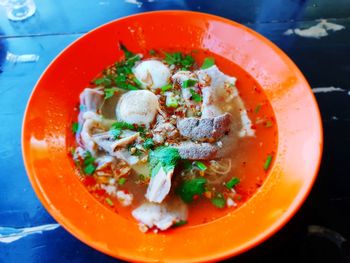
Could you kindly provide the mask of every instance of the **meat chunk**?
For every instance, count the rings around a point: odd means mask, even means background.
[[[102,88],[93,88],[95,89],[89,88],[85,88],[83,92],[80,95],[80,105],[82,105],[86,108],[83,110],[87,111],[91,111],[96,112],[102,106],[104,98],[104,92],[100,89]]]
[[[170,190],[171,186],[171,178],[173,174],[174,169],[173,169],[169,171],[167,173],[161,165],[160,168],[158,172],[153,176],[152,176],[149,184],[147,190],[145,197],[151,202],[160,203],[163,201],[168,194]]]
[[[177,127],[181,135],[190,139],[198,141],[207,141],[212,142],[216,141],[230,131],[231,117],[230,113],[226,113],[217,117],[209,118],[204,118],[200,119],[196,118],[188,118],[182,119],[178,121]]]
[[[180,221],[186,220],[188,215],[188,210],[186,204],[179,199],[175,198],[161,204],[151,203],[148,202],[143,204],[134,210],[132,212],[133,217],[138,221],[144,226],[146,226],[146,232],[148,228],[155,227],[161,230],[166,230],[174,224]]]
[[[191,160],[204,160],[213,159],[215,158],[217,154],[219,149],[216,145],[209,143],[197,143],[189,141],[185,141],[187,142],[182,142],[176,145],[172,145],[173,147],[178,149],[181,158]]]

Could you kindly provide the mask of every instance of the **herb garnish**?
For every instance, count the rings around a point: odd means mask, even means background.
[[[176,193],[180,196],[183,201],[187,203],[191,203],[193,200],[194,196],[198,196],[202,195],[205,191],[205,185],[208,181],[204,178],[192,178],[194,179],[187,180],[182,183],[176,190]]]
[[[231,189],[235,186],[240,182],[239,178],[235,177],[231,178],[228,182],[226,182],[225,186],[229,189]]]
[[[205,69],[209,68],[215,64],[215,59],[211,57],[206,57],[203,62],[202,67],[201,65],[201,69]]]
[[[266,172],[269,168],[271,164],[273,157],[272,155],[268,155],[263,167]]]

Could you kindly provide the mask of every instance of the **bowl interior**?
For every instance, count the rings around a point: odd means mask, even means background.
[[[141,14],[120,19],[105,25],[87,34],[65,49],[49,66],[37,84],[28,104],[23,125],[23,155],[28,175],[35,191],[46,208],[56,220],[75,236],[91,246],[112,256],[135,261],[199,261],[217,259],[235,255],[246,250],[264,240],[278,230],[296,211],[306,197],[316,176],[322,149],[322,130],[318,108],[309,86],[300,72],[287,56],[263,37],[239,24],[215,16],[199,13],[179,11],[163,11]],[[202,225],[183,228],[179,231],[155,234],[142,234],[136,224],[107,209],[91,196],[77,178],[72,163],[67,155],[67,140],[74,114],[72,109],[77,105],[79,94],[102,69],[114,62],[122,56],[117,47],[120,40],[132,50],[140,52],[151,49],[206,49],[213,53],[224,57],[238,65],[254,78],[263,88],[273,108],[278,128],[278,148],[275,161],[268,177],[259,191],[238,210],[219,219]]]

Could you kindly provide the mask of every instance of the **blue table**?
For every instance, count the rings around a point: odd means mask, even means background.
[[[340,262],[350,259],[349,244],[345,240],[350,238],[350,173],[347,165],[349,161],[350,129],[350,0],[238,0],[234,1],[226,0],[179,0],[175,1],[165,0],[89,0],[81,1],[35,0],[37,7],[36,15],[22,22],[10,22],[6,17],[4,10],[0,9],[0,263],[17,262],[121,262],[92,249],[73,237],[55,222],[43,207],[35,195],[29,183],[23,164],[21,153],[21,125],[25,106],[35,83],[45,68],[56,55],[71,42],[95,27],[120,17],[141,12],[166,9],[191,10],[216,14],[239,22],[261,33],[275,43],[289,55],[301,69],[313,88],[321,110],[325,134],[325,144],[322,164],[318,178],[311,194],[302,208],[292,220],[275,236],[260,246],[231,261],[238,262]],[[307,29],[316,25],[323,30],[323,36],[317,38]],[[332,23],[340,26],[334,31],[326,27],[324,23]]]

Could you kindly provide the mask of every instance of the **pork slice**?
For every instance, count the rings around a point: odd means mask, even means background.
[[[133,217],[139,222],[145,226],[146,226],[146,232],[148,228],[156,227],[161,230],[165,230],[167,229],[177,222],[187,219],[188,213],[186,204],[182,202],[179,198],[174,198],[160,204],[147,202],[143,204],[134,210],[132,212]]]
[[[231,119],[231,114],[226,113],[219,116],[211,118],[205,118],[201,119],[195,118],[185,118],[178,121],[177,127],[181,135],[190,139],[197,141],[208,141],[212,142],[216,141],[226,134],[226,133],[230,131]]]
[[[80,95],[80,104],[84,106],[86,111],[91,111],[95,112],[100,109],[103,103],[104,99],[104,93],[101,88],[85,88],[81,94]]]
[[[168,194],[170,190],[171,186],[171,178],[173,174],[174,168],[169,171],[165,171],[165,169],[161,166],[158,172],[153,176],[152,176],[149,184],[147,190],[145,197],[151,202],[160,203],[163,201]]]
[[[172,145],[172,147],[177,148],[182,159],[195,160],[201,160],[214,159],[216,156],[218,152],[219,148],[215,144],[207,143],[197,143],[189,141],[185,141],[175,145]]]

